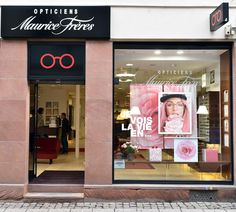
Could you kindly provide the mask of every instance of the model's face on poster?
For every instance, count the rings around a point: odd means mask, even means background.
[[[160,92],[159,95],[159,107],[158,124],[159,122],[158,129],[158,133],[161,134],[191,134],[192,127],[191,118],[191,112],[192,108],[191,103],[191,93],[187,92]]]
[[[171,98],[167,100],[166,105],[166,110],[167,116],[173,115],[181,117],[183,117],[184,111],[184,104],[181,98]]]

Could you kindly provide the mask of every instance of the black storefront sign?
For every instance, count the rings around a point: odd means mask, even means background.
[[[71,6],[1,6],[1,36],[4,38],[72,38],[95,39],[110,39],[110,7],[106,6],[77,6],[79,7]]]
[[[215,31],[221,27],[222,26],[229,21],[229,8],[228,3],[223,3],[215,9],[210,15],[210,31]]]
[[[47,82],[70,83],[85,84],[85,43],[71,42],[28,42],[28,80],[32,82]]]

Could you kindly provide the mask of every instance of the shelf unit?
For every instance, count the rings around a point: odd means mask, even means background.
[[[198,125],[199,133],[198,131],[199,137],[202,137],[201,140],[208,143],[216,144],[220,144],[220,122],[219,118],[220,114],[219,93],[220,92],[215,91],[210,91],[198,97],[198,105],[204,105],[207,107],[209,114],[207,115],[199,115],[199,120]]]
[[[53,101],[47,101],[45,104],[46,111],[45,112],[45,123],[47,126],[50,122],[50,117],[57,117],[59,114],[59,102]]]

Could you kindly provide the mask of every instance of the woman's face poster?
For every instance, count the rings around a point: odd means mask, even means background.
[[[159,124],[158,131],[159,134],[166,134],[171,135],[176,134],[180,135],[191,134],[192,132],[191,114],[192,108],[191,93],[185,92],[161,92],[159,93],[159,97],[158,120]]]

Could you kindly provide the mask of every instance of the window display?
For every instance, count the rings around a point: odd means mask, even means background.
[[[231,167],[231,135],[230,92],[231,88],[230,81],[230,66],[225,67],[221,64],[230,64],[230,47],[226,45],[225,48],[219,48],[215,45],[202,47],[196,45],[191,49],[189,44],[182,45],[181,55],[177,44],[169,44],[168,48],[152,44],[139,44],[123,44],[116,43],[114,47],[114,129],[113,133],[116,141],[114,147],[114,182],[128,181],[163,182],[180,182],[184,181],[199,182],[232,182]],[[131,154],[127,154],[124,147],[128,144],[136,148]],[[121,159],[125,165],[119,166],[115,163]],[[155,54],[158,49],[159,54]]]

